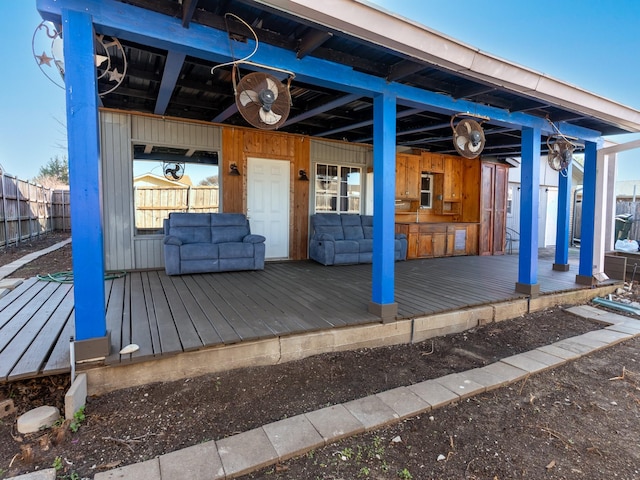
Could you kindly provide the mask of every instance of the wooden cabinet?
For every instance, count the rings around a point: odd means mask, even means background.
[[[444,158],[443,201],[448,202],[459,202],[462,198],[462,168],[461,159],[458,157],[446,155]]]
[[[420,170],[421,156],[409,154],[397,154],[396,159],[396,199],[417,200],[420,198]]]
[[[434,173],[444,173],[444,155],[440,154],[436,154],[428,152],[423,152],[421,159],[421,166],[420,168],[421,172]]]
[[[477,255],[478,224],[470,224],[424,223],[396,223],[396,233],[403,233],[407,235],[408,245],[407,259],[438,257],[460,255]]]

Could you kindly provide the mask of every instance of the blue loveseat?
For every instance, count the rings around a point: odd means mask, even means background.
[[[164,249],[165,271],[169,275],[245,270],[264,270],[265,236],[251,234],[249,222],[245,215],[232,213],[172,213],[164,221]]]
[[[373,255],[373,217],[366,215],[344,214],[340,215],[334,214],[321,214],[311,215],[312,235],[310,241],[309,254],[310,258],[325,265],[371,263]],[[405,260],[407,255],[407,239],[405,234],[396,234],[394,244],[394,257],[396,261]]]

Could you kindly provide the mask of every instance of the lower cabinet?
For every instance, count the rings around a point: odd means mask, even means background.
[[[476,255],[478,247],[478,224],[419,223],[396,223],[396,233],[403,233],[407,236],[408,244],[407,258],[424,258],[463,255]]]

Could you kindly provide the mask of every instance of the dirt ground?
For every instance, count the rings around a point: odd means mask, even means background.
[[[195,444],[221,438],[291,416],[394,388],[492,363],[501,358],[603,327],[556,308],[416,344],[327,354],[276,366],[251,368],[128,389],[88,399],[84,419],[78,419],[76,433],[66,424],[36,434],[22,435],[16,431],[16,414],[0,418],[0,479],[57,465],[60,479],[92,478],[96,472],[140,461]],[[640,339],[635,339],[593,354],[553,370],[403,422],[398,425],[356,436],[245,477],[253,479],[526,479],[640,479]],[[62,407],[69,376],[59,376],[0,385],[0,399],[12,398],[20,414],[43,403]],[[51,258],[66,255],[61,251],[39,258],[36,270],[48,273],[64,270],[64,261]]]

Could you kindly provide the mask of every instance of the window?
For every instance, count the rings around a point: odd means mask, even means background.
[[[511,216],[512,214],[513,193],[513,186],[509,186],[508,188],[508,192],[506,210],[508,216]]]
[[[324,164],[316,164],[315,181],[315,212],[355,213],[359,215],[361,208],[361,168]]]
[[[133,182],[135,225],[134,233],[136,236],[162,234],[163,230],[163,221],[172,212],[217,212],[219,199],[218,170],[218,152],[190,151],[182,149],[145,145],[134,145]]]
[[[432,208],[433,204],[433,193],[434,177],[432,174],[424,173],[424,171],[421,175],[421,185],[420,196],[421,202],[420,204],[421,208]]]

